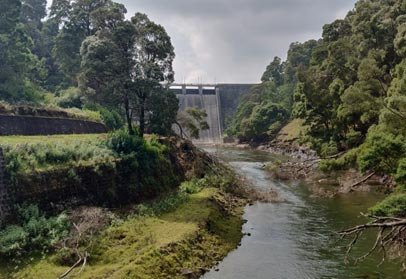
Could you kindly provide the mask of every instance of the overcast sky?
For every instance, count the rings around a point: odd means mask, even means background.
[[[146,13],[152,20],[164,26],[171,37],[175,47],[176,57],[174,65],[176,82],[194,83],[199,81],[205,83],[222,82],[243,83],[258,82],[266,66],[276,56],[285,59],[288,48],[291,42],[297,41],[301,42],[311,39],[317,39],[321,37],[322,26],[338,18],[343,18],[349,10],[353,8],[356,0],[115,0],[126,5],[129,18],[136,12]]]

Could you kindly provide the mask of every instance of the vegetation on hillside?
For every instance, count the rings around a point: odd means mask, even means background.
[[[406,146],[406,2],[402,0],[360,0],[344,19],[340,19],[324,26],[321,40],[291,44],[285,63],[276,57],[269,65],[262,77],[262,82],[243,98],[227,133],[234,136],[241,141],[256,144],[270,141],[289,119],[300,118],[307,127],[306,133],[301,135],[300,141],[317,151],[322,158],[329,158],[320,163],[321,170],[332,171],[356,167],[363,172],[388,175],[396,179],[398,192],[371,210],[371,214],[378,214],[374,226],[383,228],[380,235],[387,232],[385,223],[405,216],[404,198]],[[379,236],[377,241],[385,241],[391,238],[399,240],[405,227],[404,223],[395,223],[394,230],[383,240]],[[356,230],[350,232],[358,237],[362,230]]]

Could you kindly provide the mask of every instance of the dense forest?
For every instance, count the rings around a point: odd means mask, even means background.
[[[48,11],[46,6],[47,0],[1,0],[0,59],[0,100],[12,104],[26,104],[65,108],[76,108],[98,112],[105,123],[111,128],[120,128],[125,118],[129,132],[133,132],[132,119],[138,119],[140,135],[146,131],[161,134],[171,134],[171,125],[176,121],[178,106],[176,97],[164,88],[164,84],[172,82],[174,77],[172,63],[175,56],[170,37],[162,26],[150,21],[146,14],[136,13],[129,21],[125,17],[127,12],[125,6],[109,0],[54,0]]]
[[[298,118],[305,120],[307,128],[301,139],[302,143],[307,143],[323,157],[331,156],[342,152],[347,152],[341,158],[323,162],[323,168],[330,170],[340,169],[357,166],[363,171],[374,171],[394,175],[400,183],[405,183],[406,173],[406,13],[406,1],[383,1],[359,0],[354,9],[344,18],[325,25],[323,29],[322,39],[291,44],[286,61],[282,62],[277,56],[268,66],[262,77],[262,83],[254,88],[241,103],[237,113],[230,126],[228,133],[237,137],[243,142],[257,143],[271,140],[289,119]]]

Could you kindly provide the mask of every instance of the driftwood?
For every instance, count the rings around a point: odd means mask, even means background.
[[[350,186],[350,191],[353,191],[355,187],[365,182],[373,176],[374,176],[376,172],[372,172],[372,173],[366,176],[366,177],[359,181],[355,183]]]
[[[78,261],[68,269],[65,273],[58,277],[60,279],[66,278],[78,265],[79,267],[79,264],[84,260],[81,256]]]
[[[306,160],[303,162],[319,162],[323,160],[331,159],[335,159],[347,153],[347,151],[343,151],[343,152],[338,153],[334,155],[322,158],[318,158]]]
[[[76,229],[78,234],[76,240],[75,250],[78,257],[78,261],[74,264],[64,273],[60,276],[59,275],[58,279],[62,279],[67,277],[72,271],[82,263],[81,269],[79,271],[76,275],[79,275],[84,269],[87,263],[87,259],[90,255],[86,250],[83,255],[79,250],[79,247],[81,242],[83,233],[82,231],[77,224],[73,223],[74,228]]]

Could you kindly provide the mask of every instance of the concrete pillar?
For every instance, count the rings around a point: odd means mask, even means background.
[[[199,95],[203,95],[203,86],[201,85],[198,86],[199,94]]]
[[[182,86],[182,94],[185,95],[187,94],[187,89],[185,84],[183,85]]]

